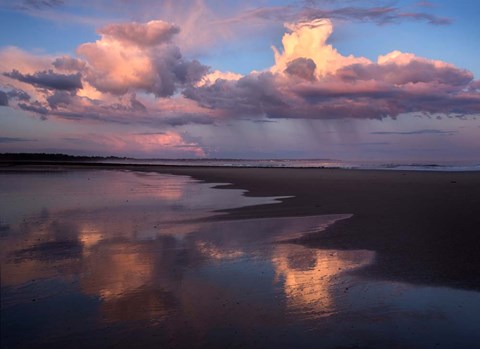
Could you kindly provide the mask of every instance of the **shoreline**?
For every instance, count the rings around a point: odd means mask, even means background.
[[[126,167],[133,168],[174,168],[187,169],[196,168],[241,169],[281,169],[330,170],[365,171],[422,172],[446,172],[450,173],[463,172],[480,172],[480,164],[467,164],[459,165],[428,163],[400,163],[395,164],[381,163],[377,165],[350,165],[352,166],[332,165],[306,165],[302,166],[298,165],[286,166],[285,165],[277,166],[273,165],[231,164],[192,164],[182,163],[183,160],[171,160],[179,163],[147,163],[148,160],[137,162],[115,162],[58,160],[0,160],[0,169],[18,166],[33,166],[37,167],[46,166],[84,167],[93,168],[97,167],[114,168],[122,168]],[[214,159],[211,161],[229,161],[228,159],[224,160]],[[240,161],[250,161],[248,160],[237,160]],[[257,160],[260,161],[268,161],[266,160]],[[192,160],[184,160],[188,162]]]
[[[267,168],[191,167],[174,166],[65,163],[17,164],[6,167],[0,165],[0,171],[52,170],[89,169],[106,169],[144,171],[186,176],[209,183],[231,183],[214,186],[218,188],[244,189],[246,196],[294,196],[282,199],[276,204],[251,206],[219,211],[228,214],[220,219],[241,219],[287,217],[335,214],[354,214],[351,218],[339,221],[320,233],[306,235],[290,242],[313,248],[344,250],[368,250],[377,252],[375,262],[358,272],[367,277],[427,285],[480,290],[480,256],[478,252],[480,239],[480,172],[399,171],[311,168]]]

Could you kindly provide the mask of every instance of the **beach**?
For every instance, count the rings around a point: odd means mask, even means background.
[[[1,226],[2,294],[2,331],[5,335],[4,347],[99,347],[155,347],[162,345],[205,348],[245,347],[362,348],[453,348],[469,348],[480,339],[477,315],[480,310],[478,236],[480,217],[480,172],[376,171],[372,170],[198,167],[95,164],[17,164],[0,169],[2,204]]]
[[[334,214],[353,214],[352,218],[335,224],[322,233],[305,236],[292,242],[308,246],[336,249],[365,249],[377,252],[377,262],[367,271],[371,276],[417,283],[449,286],[480,290],[480,278],[477,272],[480,268],[479,240],[480,224],[480,171],[462,172],[406,171],[297,168],[231,168],[227,167],[118,165],[114,164],[80,164],[21,165],[7,168],[11,170],[38,169],[104,169],[162,173],[187,176],[209,183],[220,183],[215,188],[245,190],[244,196],[259,197],[290,197],[278,200],[276,205],[269,204],[218,210],[220,220],[304,216]]]
[[[480,224],[480,172],[379,171],[330,169],[280,169],[176,168],[164,168],[159,172],[187,175],[210,182],[231,183],[227,188],[240,188],[248,190],[246,195],[257,196],[295,196],[275,205],[240,208],[228,212],[232,218],[274,217],[348,213],[353,214],[353,218],[338,222],[321,234],[313,234],[294,241],[308,246],[337,249],[363,249],[375,251],[377,255],[376,264],[364,272],[377,277],[417,283],[480,289],[480,278],[478,272],[480,268],[479,240]]]

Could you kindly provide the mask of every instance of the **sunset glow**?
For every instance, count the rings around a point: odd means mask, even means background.
[[[119,3],[112,7],[106,2],[91,6],[73,1],[22,1],[1,3],[0,14],[5,20],[14,16],[23,28],[22,33],[13,32],[0,40],[0,145],[4,152],[51,152],[165,158],[227,157],[248,158],[329,158],[363,160],[478,160],[480,122],[480,68],[477,63],[479,31],[471,29],[479,9],[475,1],[454,5],[448,1],[420,2],[402,0],[393,5],[388,2],[302,2],[268,1],[259,6],[255,2],[227,3],[205,0]],[[31,42],[25,36],[34,36],[41,29],[42,40]],[[294,132],[304,141],[293,143],[288,139]],[[433,130],[427,135],[418,130]]]

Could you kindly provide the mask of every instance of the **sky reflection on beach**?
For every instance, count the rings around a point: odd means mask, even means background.
[[[480,338],[475,320],[480,308],[479,293],[439,288],[418,287],[394,282],[366,280],[356,274],[356,270],[374,261],[374,252],[321,250],[285,243],[288,239],[323,229],[338,219],[348,219],[349,214],[309,217],[206,222],[195,220],[209,216],[213,210],[265,203],[275,203],[275,198],[253,198],[241,196],[241,191],[212,189],[212,185],[194,181],[186,177],[115,171],[66,171],[68,172],[1,173],[1,249],[2,347],[81,347],[154,347],[165,345],[176,347],[317,347],[321,344],[323,348],[352,347],[361,344],[369,347],[460,348]]]

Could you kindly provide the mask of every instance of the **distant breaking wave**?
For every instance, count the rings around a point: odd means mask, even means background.
[[[209,167],[231,167],[254,168],[319,168],[342,169],[388,170],[411,171],[480,171],[480,162],[470,163],[463,162],[427,163],[413,163],[401,162],[397,163],[377,162],[345,161],[329,159],[263,159],[259,160],[255,159],[115,159],[101,162],[129,164],[144,164],[153,165],[176,166]]]

